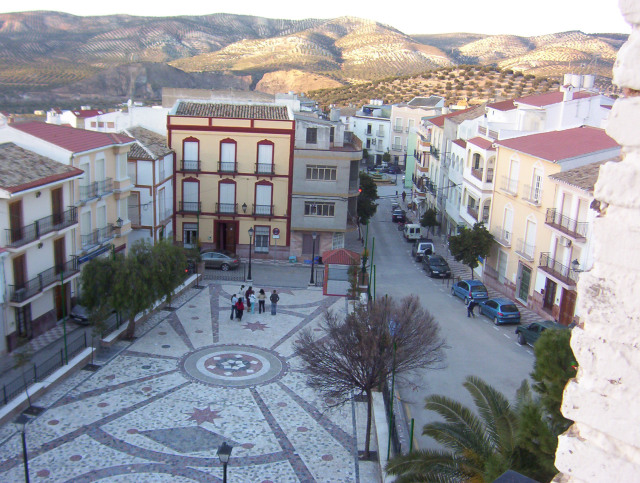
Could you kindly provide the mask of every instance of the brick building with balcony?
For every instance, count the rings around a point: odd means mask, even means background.
[[[527,306],[541,311],[546,305],[548,315],[559,315],[552,307],[563,304],[558,299],[563,293],[552,289],[552,283],[561,285],[566,292],[565,297],[567,301],[575,289],[575,271],[570,270],[572,261],[576,258],[582,260],[580,245],[572,243],[579,240],[577,231],[560,235],[561,230],[583,230],[577,223],[585,221],[586,202],[576,202],[565,189],[560,197],[556,192],[557,180],[566,172],[617,157],[620,151],[620,146],[600,128],[584,127],[536,134],[495,142],[497,148],[495,175],[497,181],[492,203],[489,228],[496,241],[485,264],[484,277],[486,282]],[[547,294],[548,300],[542,304],[541,294]],[[562,319],[564,323],[572,317],[565,315]]]
[[[293,115],[287,107],[272,104],[178,101],[168,115],[168,146],[175,151],[174,198],[174,240],[187,248],[199,246],[234,252],[248,257],[250,240],[254,247],[255,257],[284,258],[289,257],[291,214],[291,189],[295,132]],[[254,229],[251,237],[248,229]]]
[[[2,253],[0,257],[6,290],[2,290],[2,299],[0,353],[11,351],[22,341],[39,335],[54,326],[70,308],[70,285],[80,274],[78,261],[74,254],[74,234],[78,224],[78,209],[73,204],[74,182],[82,178],[83,172],[76,168],[67,166],[11,143],[1,143],[0,148],[0,223],[3,229]]]

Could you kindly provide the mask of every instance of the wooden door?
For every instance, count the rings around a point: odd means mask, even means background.
[[[65,239],[66,238],[62,237],[54,240],[54,255],[55,273],[58,274],[64,270],[65,256]]]
[[[576,291],[572,290],[567,290],[563,288],[560,305],[559,324],[568,325],[573,322],[573,319],[575,311],[576,299],[577,295]]]
[[[23,233],[22,206],[22,202],[23,201],[19,200],[9,204],[10,221],[11,237],[11,242],[15,243],[23,238]]]
[[[552,311],[555,300],[557,288],[557,284],[553,281],[547,278],[545,284],[545,289],[543,304],[543,309],[550,312]]]
[[[237,252],[236,251],[236,232],[237,228],[235,223],[231,222],[232,223],[225,223],[225,249],[233,253]]]
[[[25,255],[23,254],[13,258],[13,264],[14,284],[17,289],[24,287],[26,281],[26,262]]]
[[[51,189],[51,196],[52,210],[54,225],[59,225],[64,221],[63,216],[63,197],[62,188]]]

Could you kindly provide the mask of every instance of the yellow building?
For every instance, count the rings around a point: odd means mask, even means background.
[[[533,290],[542,291],[550,271],[566,272],[559,260],[554,259],[549,249],[552,238],[552,227],[546,223],[549,211],[557,208],[556,192],[548,177],[564,171],[615,157],[621,148],[600,128],[582,127],[572,129],[535,134],[496,142],[497,148],[495,182],[495,190],[490,221],[490,230],[496,241],[485,265],[485,281],[526,305],[534,308]],[[578,207],[576,216],[579,220],[586,207]],[[575,291],[575,282],[567,286],[567,290]],[[572,282],[567,272],[565,282]],[[581,255],[576,252],[574,258]]]
[[[179,101],[170,112],[167,121],[169,147],[175,151],[174,206],[175,239],[184,246],[223,249],[245,256],[249,253],[249,229],[253,229],[252,241],[256,258],[286,258],[289,254],[291,214],[291,189],[295,135],[295,125],[292,114],[287,107],[270,104],[239,104],[185,101]]]

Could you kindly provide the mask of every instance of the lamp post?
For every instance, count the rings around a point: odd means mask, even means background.
[[[250,238],[249,249],[249,261],[248,276],[247,280],[248,282],[252,282],[252,238],[254,233],[254,229],[252,228],[253,227],[249,228],[248,233]]]
[[[314,278],[314,272],[315,252],[315,242],[317,237],[317,233],[313,231],[312,236],[312,255],[311,272],[309,284],[310,286],[315,285]]]
[[[241,207],[243,211],[243,213],[247,214],[246,213],[247,209],[247,204],[245,203],[243,203]]]
[[[396,350],[396,344],[395,337],[397,330],[397,323],[391,319],[389,322],[389,332],[392,338],[393,342],[393,351],[392,374],[392,381],[390,403],[390,413],[388,433],[389,435],[388,441],[388,445],[387,460],[389,460],[390,456],[391,441],[392,427],[394,419],[393,406],[394,401],[395,383],[395,372]]]
[[[29,483],[30,479],[29,478],[28,459],[26,439],[26,424],[31,420],[25,414],[21,414],[15,421],[21,434],[23,455],[24,466],[25,478],[25,482]]]
[[[227,467],[233,447],[224,442],[218,449],[217,456],[218,454],[219,459],[223,466],[223,483],[227,483]]]
[[[61,288],[62,310],[63,334],[64,344],[65,364],[68,364],[68,348],[67,344],[66,315],[66,297],[64,283],[64,264],[63,266],[60,275]]]

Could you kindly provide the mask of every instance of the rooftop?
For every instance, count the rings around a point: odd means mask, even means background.
[[[407,103],[407,106],[412,107],[434,107],[441,102],[445,100],[441,97],[432,95],[428,97],[416,97]]]
[[[81,175],[84,174],[82,170],[63,164],[46,157],[20,147],[10,142],[0,144],[0,188],[12,193],[18,192]]]
[[[111,133],[105,133],[75,128],[68,126],[61,126],[34,121],[17,124],[11,124],[12,128],[28,134],[72,152],[77,153],[115,145],[125,145],[133,142],[134,139],[121,134]]]
[[[83,118],[96,117],[94,116],[105,114],[105,111],[101,110],[92,109],[90,110],[75,110],[71,111],[76,117]]]
[[[509,99],[511,100],[507,100],[488,104],[487,103],[487,107],[500,111],[508,111],[512,110],[516,108],[513,99]]]
[[[439,127],[443,127],[446,119],[450,119],[457,123],[461,123],[465,120],[473,119],[482,116],[484,113],[484,105],[478,105],[462,110],[455,111],[450,113],[435,117],[427,120],[429,122]]]
[[[468,140],[468,143],[472,144],[479,147],[484,150],[494,150],[495,152],[495,148],[493,148],[493,142],[484,138],[480,137],[475,137],[473,138]]]
[[[600,168],[604,163],[611,162],[617,162],[621,160],[620,156],[611,159],[582,166],[557,173],[549,176],[549,178],[583,190],[593,194],[594,187],[599,175]]]
[[[620,146],[602,129],[586,126],[571,129],[534,134],[495,142],[495,144],[527,154],[548,161],[555,162],[615,148]]]
[[[453,141],[453,144],[455,144],[463,148],[466,148],[468,142],[462,139],[457,139]]]
[[[542,107],[562,102],[564,96],[564,92],[558,91],[523,97],[514,100],[513,102],[538,107]],[[582,99],[592,97],[597,95],[597,93],[586,91],[578,91],[573,93],[573,99]]]
[[[176,109],[175,115],[180,116],[189,116],[240,119],[269,120],[291,120],[287,107],[283,106],[258,104],[236,104],[220,103],[180,101]]]
[[[128,159],[152,160],[160,158],[172,152],[172,150],[167,146],[166,137],[141,127],[137,126],[123,131],[123,134],[135,138],[136,142],[131,147],[128,153]]]

